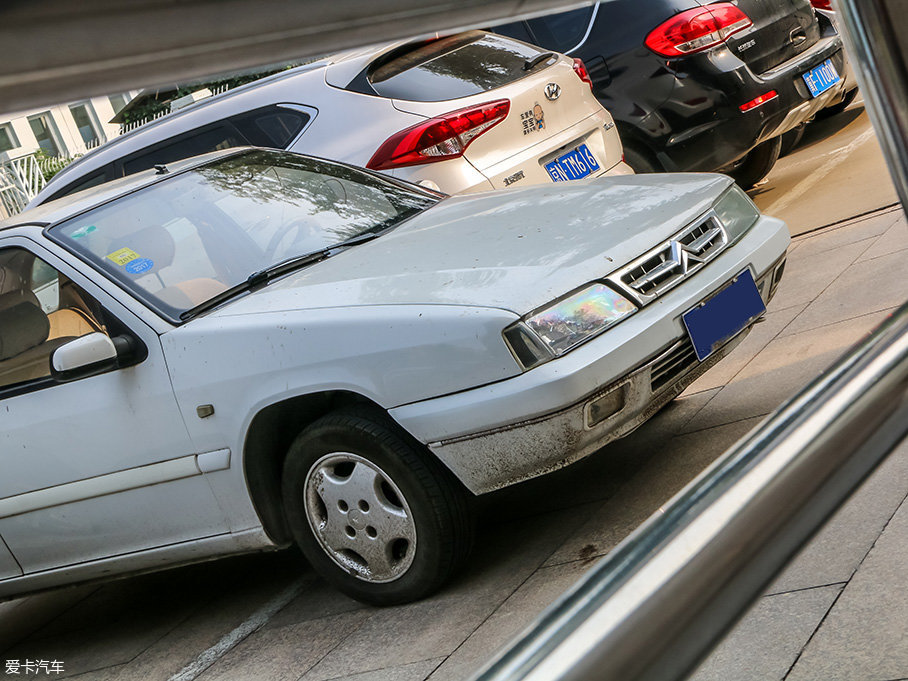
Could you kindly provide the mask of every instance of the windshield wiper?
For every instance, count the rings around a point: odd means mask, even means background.
[[[339,250],[373,239],[380,235],[385,230],[366,232],[331,246],[300,255],[291,257],[265,268],[252,273],[243,281],[223,291],[202,303],[181,313],[179,318],[184,321],[213,308],[233,297],[245,292],[255,290],[267,284],[273,279],[327,258],[334,254]]]

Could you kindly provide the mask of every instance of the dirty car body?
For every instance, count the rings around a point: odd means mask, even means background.
[[[0,395],[4,416],[0,501],[0,597],[50,586],[297,543],[316,568],[345,592],[372,603],[394,603],[424,596],[440,586],[465,558],[469,543],[468,498],[565,466],[636,427],[728,352],[760,317],[779,280],[789,239],[785,224],[761,214],[729,178],[719,175],[629,176],[452,198],[352,166],[288,153],[246,148],[224,151],[125,178],[21,214],[0,229]]]

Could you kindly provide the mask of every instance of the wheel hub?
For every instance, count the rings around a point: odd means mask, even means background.
[[[412,563],[416,548],[416,529],[411,510],[400,490],[387,473],[374,463],[356,454],[344,452],[336,452],[324,456],[314,463],[306,477],[304,493],[307,520],[323,550],[338,565],[364,581],[379,583],[392,581],[403,575]]]

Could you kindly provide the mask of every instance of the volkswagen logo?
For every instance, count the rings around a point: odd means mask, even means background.
[[[547,99],[551,101],[557,100],[560,96],[561,92],[561,89],[559,85],[555,83],[550,83],[546,85],[544,92]]]

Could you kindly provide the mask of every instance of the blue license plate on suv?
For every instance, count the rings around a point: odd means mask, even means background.
[[[765,307],[750,270],[745,270],[717,293],[682,315],[683,322],[693,343],[699,361],[706,359],[713,351],[721,346],[765,312]]]
[[[600,165],[586,144],[580,144],[577,148],[544,165],[553,181],[557,182],[575,180],[585,177],[600,169]]]
[[[824,63],[801,75],[810,91],[812,97],[816,97],[824,92],[828,90],[841,80],[841,79],[830,59],[824,62]]]

